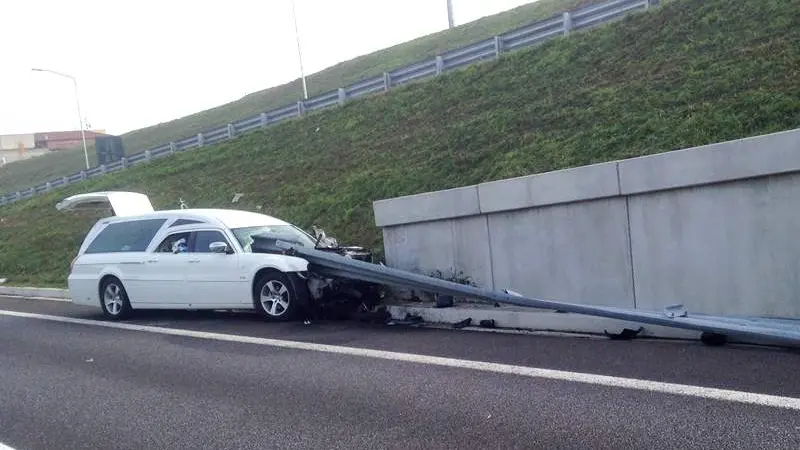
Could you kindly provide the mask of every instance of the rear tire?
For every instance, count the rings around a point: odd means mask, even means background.
[[[100,301],[101,307],[106,318],[112,320],[123,320],[128,318],[132,315],[132,310],[127,293],[121,281],[114,277],[108,277],[102,284],[100,290]]]
[[[297,277],[277,271],[271,270],[260,275],[254,285],[254,306],[261,316],[270,321],[289,321],[295,319],[307,304],[308,300],[308,291]]]

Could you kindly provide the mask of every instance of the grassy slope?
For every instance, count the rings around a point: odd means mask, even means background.
[[[799,0],[739,0],[733,8],[727,0],[677,0],[656,13],[639,14],[616,24],[510,55],[501,60],[356,102],[342,108],[279,125],[212,148],[193,151],[0,210],[0,274],[18,283],[63,283],[68,263],[91,221],[56,212],[53,206],[57,199],[74,192],[118,188],[148,193],[158,208],[177,206],[179,196],[193,206],[228,206],[235,193],[246,194],[236,207],[250,209],[262,204],[263,210],[304,226],[319,225],[346,242],[381,246],[380,234],[373,221],[371,202],[376,199],[465,185],[496,179],[665,151],[792,128],[800,125],[800,50]]]
[[[22,161],[11,163],[0,167],[0,195],[5,195],[20,190],[27,189],[36,185],[40,185],[61,176],[70,175],[85,169],[85,161],[83,147],[59,151]],[[93,168],[97,163],[97,158],[95,146],[87,142],[87,150],[90,164]]]
[[[342,63],[311,75],[307,79],[310,97],[330,91],[382,73],[521,26],[585,4],[595,3],[606,0],[540,0],[533,3],[463,25],[456,28],[427,36]],[[266,111],[285,106],[299,100],[302,89],[299,79],[290,83],[250,94],[237,101],[168,122],[130,132],[123,136],[125,146],[128,153],[135,153],[212,128]],[[65,174],[72,174],[84,168],[82,148],[34,160],[17,163],[0,169],[0,193],[11,192],[45,182]],[[96,159],[93,153],[90,157],[93,166]]]

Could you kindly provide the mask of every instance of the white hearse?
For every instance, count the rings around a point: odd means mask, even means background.
[[[75,195],[57,203],[56,208],[62,211],[77,211],[108,207],[114,215],[98,220],[88,232],[70,266],[68,286],[73,304],[101,307],[108,319],[123,319],[129,317],[133,309],[254,309],[270,320],[290,320],[313,302],[319,302],[332,292],[337,292],[339,281],[318,277],[308,271],[308,262],[302,258],[285,255],[274,243],[279,240],[318,249],[319,240],[294,225],[264,214],[230,209],[184,209],[155,211],[147,196],[139,193],[110,191]],[[335,248],[336,252],[360,259],[372,256],[356,247]]]

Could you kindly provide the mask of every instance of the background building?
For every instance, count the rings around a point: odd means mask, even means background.
[[[34,148],[38,149],[61,150],[74,148],[82,146],[81,132],[79,130],[75,131],[64,131],[42,132],[34,134]],[[84,133],[88,145],[93,145],[97,135],[105,135],[104,130],[86,130]]]
[[[82,141],[80,129],[71,131],[55,131],[21,134],[0,135],[0,165],[44,155],[54,151],[58,151],[82,147]],[[106,136],[105,130],[84,130],[87,146],[93,146],[97,136]]]

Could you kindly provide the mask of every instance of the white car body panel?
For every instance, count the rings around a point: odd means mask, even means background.
[[[135,266],[127,266],[123,269],[127,272],[123,274],[124,278],[120,278],[128,292],[132,306],[145,307],[150,304],[161,303],[170,303],[181,305],[188,302],[184,288],[187,254],[168,254],[146,253],[142,264]]]
[[[75,211],[111,207],[115,216],[122,217],[132,216],[154,212],[152,205],[148,197],[143,194],[131,192],[107,191],[74,195],[56,204],[56,209],[63,211]]]
[[[282,254],[246,253],[230,229],[234,228],[291,224],[266,215],[244,211],[217,209],[184,209],[164,211],[154,211],[147,196],[135,193],[119,192],[100,192],[73,196],[59,203],[57,209],[65,211],[74,211],[111,206],[116,216],[100,219],[87,234],[74,261],[67,281],[73,304],[100,307],[100,283],[105,276],[112,275],[121,281],[127,292],[133,309],[249,309],[254,308],[252,290],[256,275],[263,269],[274,269],[285,273],[304,272],[308,269],[307,260]],[[151,219],[165,220],[161,227],[147,243],[136,247],[125,245],[126,249],[138,249],[146,245],[141,251],[110,250],[102,253],[85,253],[92,243],[106,227],[114,224]],[[156,251],[163,241],[177,233],[195,233],[200,232],[220,232],[233,253],[194,252],[178,253]],[[172,226],[176,220],[182,220],[186,224]],[[214,237],[203,233],[194,236]]]

